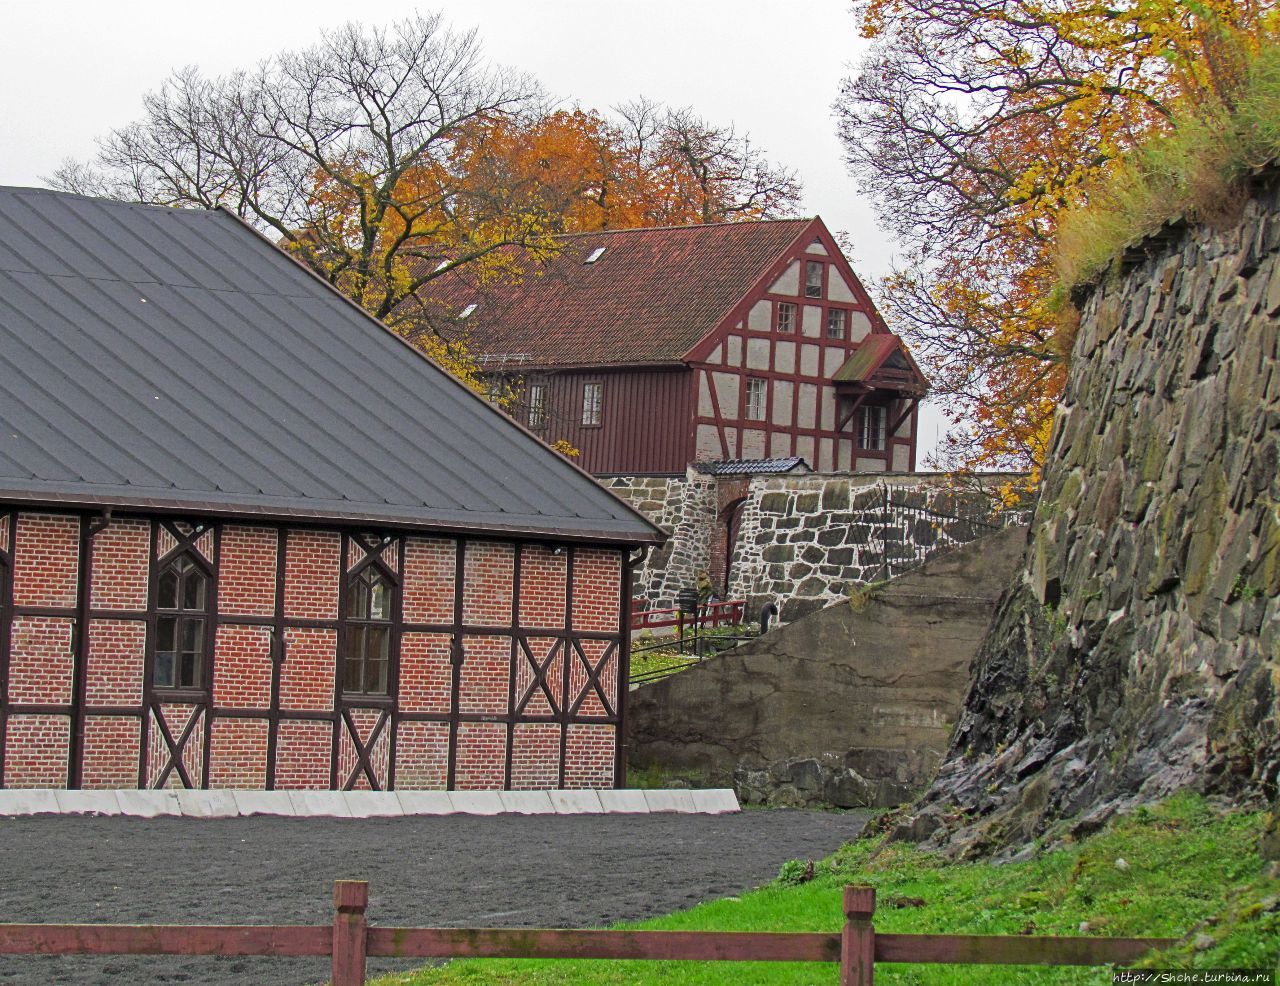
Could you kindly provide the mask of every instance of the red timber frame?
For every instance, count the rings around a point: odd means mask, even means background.
[[[818,218],[805,228],[792,246],[761,276],[753,287],[685,357],[692,368],[691,381],[693,410],[690,447],[696,449],[698,425],[710,425],[717,430],[722,458],[744,458],[743,429],[765,431],[764,457],[773,457],[771,435],[788,434],[789,455],[800,455],[796,440],[807,437],[813,441],[815,460],[824,440],[831,441],[834,464],[838,469],[840,440],[851,444],[850,464],[855,468],[859,458],[883,461],[886,470],[892,468],[894,444],[908,446],[908,469],[914,469],[918,436],[917,400],[913,396],[890,404],[886,431],[885,449],[881,451],[859,449],[857,404],[843,393],[835,392],[834,429],[822,428],[822,400],[824,388],[835,391],[829,374],[824,373],[826,348],[842,348],[846,360],[859,346],[849,341],[852,317],[847,318],[844,340],[827,339],[826,314],[832,308],[864,313],[871,322],[871,333],[885,333],[889,330],[835,241]],[[738,376],[739,381],[736,419],[727,417],[714,383],[713,372]],[[763,419],[746,419],[748,377],[769,380]],[[777,382],[791,383],[790,425],[772,424]],[[747,367],[747,347],[750,339],[769,340],[771,361],[765,370]],[[801,384],[814,386],[816,395],[813,427],[799,427]],[[839,269],[855,297],[853,302],[829,301],[828,288],[833,266]],[[805,296],[806,260],[823,264],[822,297],[813,299]],[[760,300],[771,303],[771,324],[768,332],[751,329],[746,325],[751,308]],[[768,290],[796,260],[800,264],[796,295],[777,294]],[[802,330],[805,305],[819,306],[822,312],[818,337],[806,337]],[[777,313],[780,302],[796,305],[796,323],[791,333],[777,332]],[[779,341],[795,343],[795,357],[791,373],[776,367],[776,346]],[[818,347],[818,376],[802,375],[801,347],[806,344]],[[742,338],[741,364],[734,366],[728,362],[728,337]],[[701,415],[699,408],[699,385],[705,377],[713,415]],[[908,438],[895,438],[895,432],[908,420],[912,421]],[[826,251],[824,255],[806,253],[816,239]],[[706,362],[717,346],[721,348],[721,363]],[[823,470],[823,462],[809,461],[810,467]],[[726,429],[734,429],[732,441]]]
[[[10,728],[15,717],[44,716],[67,722],[66,787],[82,786],[86,722],[103,717],[137,722],[137,787],[209,788],[214,723],[251,719],[266,722],[265,789],[276,789],[281,726],[293,722],[327,724],[333,733],[324,768],[331,789],[396,789],[397,740],[403,725],[438,722],[449,735],[442,787],[453,790],[457,778],[460,728],[472,722],[504,726],[503,788],[512,788],[513,744],[517,725],[543,723],[559,731],[558,753],[549,770],[565,786],[573,726],[612,726],[611,763],[615,787],[626,783],[623,735],[630,641],[630,583],[635,560],[623,547],[449,533],[389,531],[324,524],[275,525],[251,518],[227,520],[161,518],[32,508],[0,511],[0,788],[4,788],[16,754]],[[156,687],[152,684],[156,636],[158,571],[184,551],[210,576],[202,688],[180,690]],[[394,583],[388,695],[346,695],[342,689],[347,588],[353,574],[372,564]],[[31,515],[73,518],[79,527],[75,606],[15,604],[15,561],[21,519]],[[11,701],[11,639],[15,619],[42,616],[72,625],[72,677],[69,701]],[[230,526],[275,532],[273,611],[259,615],[235,615],[219,611],[218,590],[222,575],[224,530]],[[128,520],[148,523],[146,608],[106,608],[93,605],[94,539],[114,522]],[[147,628],[139,702],[103,705],[89,700],[90,632],[96,621],[121,621]],[[286,613],[289,533],[314,531],[339,536],[338,605],[334,618],[304,618]],[[270,636],[270,699],[262,707],[218,703],[214,687],[221,628],[258,627]],[[409,622],[404,616],[406,544],[417,537],[454,545],[452,618],[439,622]],[[402,709],[400,699],[400,641],[408,633],[439,634],[451,640],[447,708],[436,711]],[[282,701],[281,672],[289,657],[288,634],[300,630],[334,634],[330,709],[299,708]],[[470,621],[463,617],[468,547],[489,544],[511,546],[514,567],[509,624]],[[580,629],[574,626],[574,569],[580,553],[588,548],[618,557],[617,621],[612,629]],[[521,563],[530,548],[564,556],[564,625],[521,625]],[[498,640],[509,654],[506,707],[502,712],[464,711],[462,680],[469,640]],[[544,654],[536,641],[550,644]]]

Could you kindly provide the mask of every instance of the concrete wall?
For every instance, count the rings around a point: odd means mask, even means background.
[[[970,662],[988,626],[996,600],[1020,557],[1026,538],[1025,528],[1012,528],[934,559],[894,581],[857,610],[846,600],[659,682],[632,690],[630,707],[629,760],[633,766],[696,776],[700,782],[734,786],[745,803],[863,805],[892,805],[908,799],[930,780],[943,754],[966,691]]]

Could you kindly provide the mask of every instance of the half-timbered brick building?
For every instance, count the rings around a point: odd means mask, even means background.
[[[138,206],[28,189],[0,189],[0,787],[469,788],[604,787],[620,780],[627,651],[626,605],[634,549],[662,538],[656,528],[230,214]]]
[[[834,239],[819,218],[590,233],[561,238],[558,252],[512,286],[473,288],[462,274],[431,283],[438,300],[451,312],[487,373],[520,386],[515,416],[548,441],[564,439],[581,451],[581,465],[594,474],[682,473],[690,462],[799,457],[817,471],[907,471],[915,469],[918,404],[929,386],[901,340],[890,333]]]

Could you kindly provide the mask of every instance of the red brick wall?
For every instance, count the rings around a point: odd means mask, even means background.
[[[340,669],[337,618],[344,536],[334,531],[290,530],[286,534],[284,611],[277,613],[277,528],[234,523],[218,529],[217,613],[211,613],[212,691],[201,704],[171,701],[145,687],[150,566],[179,543],[160,525],[156,544],[150,518],[117,517],[93,535],[88,626],[82,715],[84,741],[78,781],[85,787],[129,787],[143,781],[155,784],[171,755],[158,730],[162,720],[176,742],[193,712],[199,711],[181,760],[195,785],[247,787],[328,788],[334,752],[334,685]],[[388,723],[372,753],[373,768],[380,787],[388,783],[394,733],[396,787],[443,788],[451,771],[458,789],[502,788],[547,788],[560,783],[562,723],[526,721],[528,717],[559,716],[567,664],[571,708],[581,696],[578,718],[607,719],[612,713],[588,685],[589,672],[566,634],[591,632],[609,639],[583,638],[578,643],[592,668],[608,654],[599,679],[610,705],[617,706],[621,553],[612,549],[469,540],[464,551],[462,622],[492,631],[462,635],[464,661],[455,669],[452,658],[458,547],[447,537],[409,537],[387,546],[382,559],[403,572],[402,611],[407,628],[400,637],[398,709],[407,714],[479,716],[500,721],[460,721],[453,751],[447,721]],[[3,787],[66,785],[73,717],[80,517],[23,512],[12,536],[11,624]],[[569,785],[603,786],[612,783],[615,727],[611,722],[570,723],[563,770]],[[552,702],[537,688],[513,724],[507,721],[513,675],[518,701],[536,680],[525,647],[539,665],[558,649],[545,674]],[[359,761],[343,724],[338,754],[342,781]],[[366,736],[376,713],[354,707],[350,712]],[[566,627],[566,573],[573,568],[572,617]],[[282,663],[272,649],[277,625],[287,641]],[[213,528],[200,537],[200,551],[213,556]],[[517,555],[519,559],[519,612],[513,628]],[[278,723],[268,714],[278,692]],[[218,714],[218,710],[254,712],[253,716]],[[61,706],[57,715],[32,706]],[[156,710],[143,706],[149,693]],[[166,783],[180,784],[176,770]],[[354,548],[347,560],[364,557]]]

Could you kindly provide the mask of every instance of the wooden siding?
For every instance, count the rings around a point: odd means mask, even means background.
[[[527,383],[543,382],[547,387],[546,426],[532,429],[549,443],[563,438],[582,452],[576,463],[591,474],[683,473],[692,456],[692,372],[684,367],[661,370],[577,370],[527,378]],[[600,426],[583,426],[582,419],[584,384],[596,382],[603,384],[603,405]],[[513,413],[522,424],[529,425],[527,398],[519,402]]]

